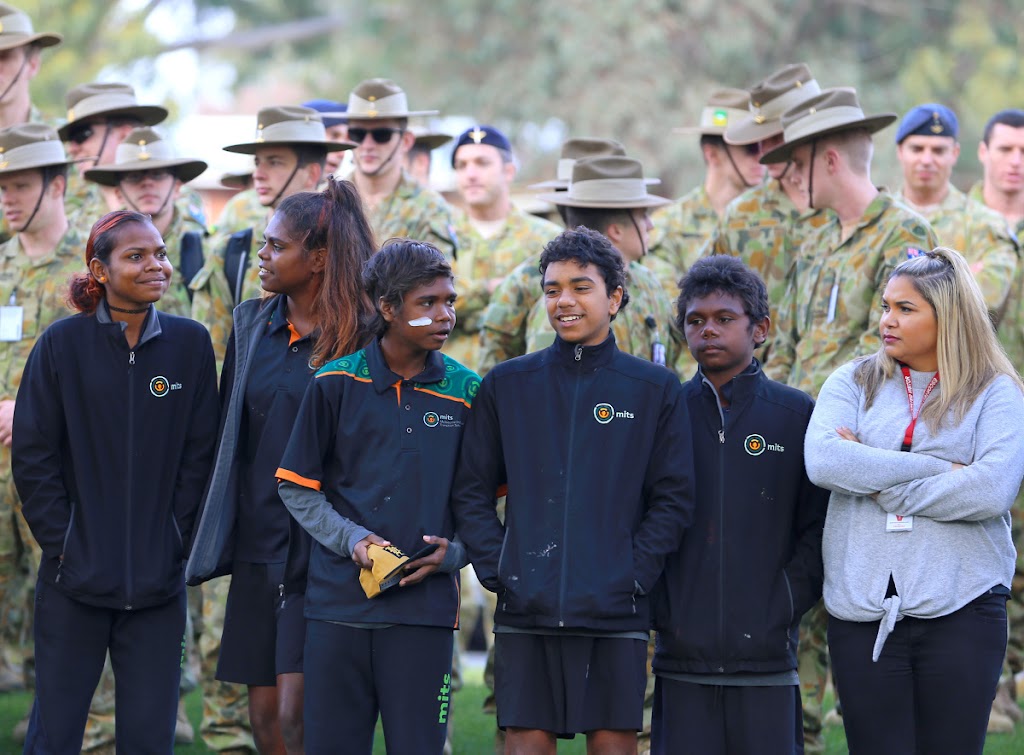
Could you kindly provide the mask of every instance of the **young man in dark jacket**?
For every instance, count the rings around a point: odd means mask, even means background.
[[[496,693],[499,724],[507,733],[506,752],[555,753],[556,738],[586,732],[589,746],[604,752],[636,752],[636,731],[641,729],[649,611],[648,596],[692,516],[692,459],[688,441],[688,417],[678,381],[668,369],[618,351],[609,323],[627,302],[622,259],[606,237],[582,227],[564,232],[547,245],[541,257],[543,295],[556,341],[544,350],[500,364],[485,377],[468,421],[452,498],[457,528],[483,585],[499,594],[495,615]],[[504,526],[495,513],[495,495],[508,488]]]
[[[760,278],[736,258],[716,255],[696,262],[681,283],[677,321],[700,368],[682,388],[692,422],[692,442],[697,470],[695,517],[677,553],[670,555],[654,598],[657,647],[653,665],[656,676],[651,752],[794,753],[802,741],[796,655],[799,619],[822,595],[821,541],[828,494],[810,483],[804,467],[803,442],[813,402],[805,393],[768,379],[752,354],[765,341],[770,324],[766,286]]]

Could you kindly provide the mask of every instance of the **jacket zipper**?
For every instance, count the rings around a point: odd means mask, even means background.
[[[576,424],[573,420],[570,425],[566,474],[565,499],[563,509],[563,529],[562,538],[563,550],[561,558],[561,566],[558,613],[559,617],[558,627],[564,627],[564,610],[567,587],[567,566],[569,523],[569,507],[571,500],[572,474],[572,465],[574,453],[574,434]],[[580,385],[581,375],[577,374],[575,378],[575,384],[570,416],[575,419]],[[577,362],[581,361],[583,346],[578,344],[575,348],[575,358]]]
[[[131,552],[132,530],[131,504],[133,481],[133,464],[129,463],[126,476],[125,519],[126,523],[125,552],[126,595],[125,610],[132,610],[133,580]],[[134,399],[133,368],[135,364],[135,351],[130,349],[128,371],[128,421],[127,446],[129,460],[134,450]]]
[[[63,565],[75,518],[76,506],[74,502],[71,502],[71,511],[69,519],[69,523],[63,540],[62,551],[55,578],[55,583],[59,583],[61,576],[61,572]]]

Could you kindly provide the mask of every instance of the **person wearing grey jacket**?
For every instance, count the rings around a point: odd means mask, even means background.
[[[1015,562],[1008,512],[1024,476],[1024,447],[1018,435],[1024,423],[1024,385],[996,341],[979,288],[963,256],[942,248],[903,261],[892,271],[882,297],[881,350],[841,367],[825,382],[808,427],[804,452],[810,481],[831,491],[823,541],[824,601],[830,617],[828,636],[850,753],[982,752],[989,711],[999,677],[1006,641],[1006,602]]]

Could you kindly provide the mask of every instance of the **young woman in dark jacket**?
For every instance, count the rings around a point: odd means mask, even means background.
[[[363,265],[375,251],[374,238],[352,183],[330,179],[327,188],[320,193],[301,192],[283,200],[266,229],[264,246],[258,251],[261,286],[272,296],[245,301],[234,310],[234,323],[222,376],[223,423],[219,449],[187,573],[190,584],[232,573],[216,678],[248,686],[250,722],[259,752],[302,752],[304,597],[311,539],[293,520],[279,497],[275,476],[305,391],[315,370],[328,361],[357,350],[366,339],[363,326],[373,311],[360,283]]]
[[[109,650],[116,683],[118,748],[126,752],[170,752],[173,745],[186,611],[183,568],[194,520],[209,471],[217,429],[217,400],[214,358],[208,333],[194,321],[158,312],[154,306],[167,289],[172,272],[162,238],[146,215],[118,210],[103,217],[93,227],[84,256],[89,271],[72,278],[69,301],[81,314],[54,323],[41,336],[26,363],[15,412],[12,451],[14,476],[26,519],[43,552],[36,590],[34,631],[37,691],[26,742],[26,752],[66,753],[79,752],[91,699]]]

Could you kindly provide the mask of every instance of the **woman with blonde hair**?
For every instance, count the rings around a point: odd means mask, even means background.
[[[831,491],[823,541],[824,599],[830,617],[828,636],[850,753],[982,752],[988,718],[1006,646],[1006,604],[1015,561],[1008,514],[1024,475],[1024,445],[1018,436],[1024,424],[1024,385],[997,342],[982,295],[965,259],[955,251],[939,248],[896,265],[882,294],[881,349],[841,367],[824,384],[808,428],[804,450],[810,481]]]

